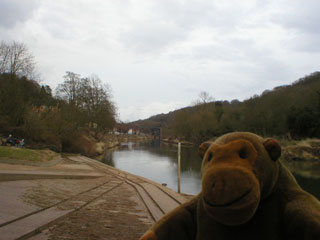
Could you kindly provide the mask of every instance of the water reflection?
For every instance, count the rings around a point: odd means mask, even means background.
[[[304,177],[300,175],[294,174],[295,177],[297,181],[303,189],[307,191],[312,194],[320,200],[320,180],[317,178],[310,178]]]
[[[132,142],[124,143],[117,149],[110,152],[106,152],[102,160],[102,162],[125,171],[148,178],[161,184],[166,183],[168,187],[176,191],[177,191],[177,145],[168,145],[158,141],[153,141],[151,142]],[[198,155],[196,147],[182,147],[181,158],[181,192],[191,194],[196,194],[201,191],[201,160]],[[311,193],[320,199],[320,165],[297,163],[288,163],[284,162],[294,174],[302,188]]]
[[[320,165],[319,163],[311,162],[289,161],[284,161],[283,163],[288,167],[291,172],[292,172],[300,186],[305,190],[311,193],[320,200]]]
[[[168,187],[176,191],[178,182],[177,177],[177,147],[163,144],[159,141],[153,141],[151,142],[134,142],[124,143],[117,149],[111,152],[106,152],[102,160],[105,163],[109,165],[134,174],[142,176],[162,184],[162,183],[166,183]],[[201,178],[200,174],[201,164],[201,160],[196,153],[196,150],[192,148],[182,148],[181,157],[181,192],[191,194],[197,194],[201,189]]]

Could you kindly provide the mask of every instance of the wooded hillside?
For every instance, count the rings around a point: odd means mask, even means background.
[[[290,135],[294,138],[316,137],[320,137],[320,72],[315,72],[294,82],[290,85],[276,87],[272,90],[266,90],[260,95],[255,95],[249,99],[242,101],[235,100],[231,101],[223,101],[201,102],[195,105],[174,111],[167,114],[162,114],[151,117],[149,119],[137,121],[132,123],[146,131],[152,127],[162,127],[165,136],[178,137],[190,141],[197,142],[232,131],[250,131],[265,136],[285,136]]]

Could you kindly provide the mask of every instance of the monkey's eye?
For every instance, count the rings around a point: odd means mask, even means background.
[[[241,149],[239,152],[239,157],[243,159],[246,159],[247,157],[247,153],[245,149]]]
[[[210,152],[207,159],[209,163],[212,159],[214,157],[212,156],[214,155]]]

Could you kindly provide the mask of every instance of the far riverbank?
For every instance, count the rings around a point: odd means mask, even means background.
[[[311,138],[299,140],[293,140],[281,139],[275,138],[279,140],[282,148],[282,159],[289,162],[313,162],[320,163],[320,139],[311,139]],[[176,138],[169,137],[162,139],[163,143],[176,145],[180,142],[182,146],[189,147],[193,146],[198,148],[198,144],[184,140],[180,140]]]

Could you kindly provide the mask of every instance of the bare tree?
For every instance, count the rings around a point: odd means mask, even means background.
[[[20,76],[25,76],[30,79],[33,79],[35,75],[35,64],[34,57],[29,51],[27,47],[24,43],[15,42],[9,43],[2,41],[0,44],[0,73],[7,73],[14,74]]]
[[[80,96],[81,101],[81,105],[83,109],[87,114],[88,118],[87,118],[89,122],[95,122],[97,125],[99,130],[105,129],[111,126],[113,126],[115,113],[115,109],[114,105],[111,101],[111,92],[110,88],[107,84],[103,84],[97,75],[92,75],[89,77],[81,79]]]
[[[207,103],[208,103],[214,100],[215,99],[211,96],[210,95],[208,92],[204,91],[203,91],[201,92],[200,92],[199,96],[200,102],[204,104]]]
[[[79,94],[80,86],[80,79],[81,81],[80,75],[72,72],[66,72],[66,74],[64,77],[64,83],[58,85],[57,89],[56,90],[57,96],[65,100],[70,104],[77,106],[80,104],[80,98]]]
[[[192,105],[196,106],[203,105],[210,102],[214,101],[214,99],[209,93],[205,91],[201,91],[199,94],[199,98],[192,103]]]
[[[10,49],[9,45],[2,41],[0,44],[0,74],[7,72],[8,68],[8,59],[9,57]]]
[[[102,83],[98,76],[93,75],[90,77],[83,78],[78,74],[72,72],[68,72],[64,77],[65,80],[64,83],[58,85],[56,92],[58,97],[66,101],[77,110],[78,114],[79,112],[78,120],[82,120],[82,124],[92,125],[89,123],[95,123],[96,127],[98,131],[107,129],[112,127],[115,121],[114,117],[116,110],[114,105],[111,101],[111,91],[108,85]]]

